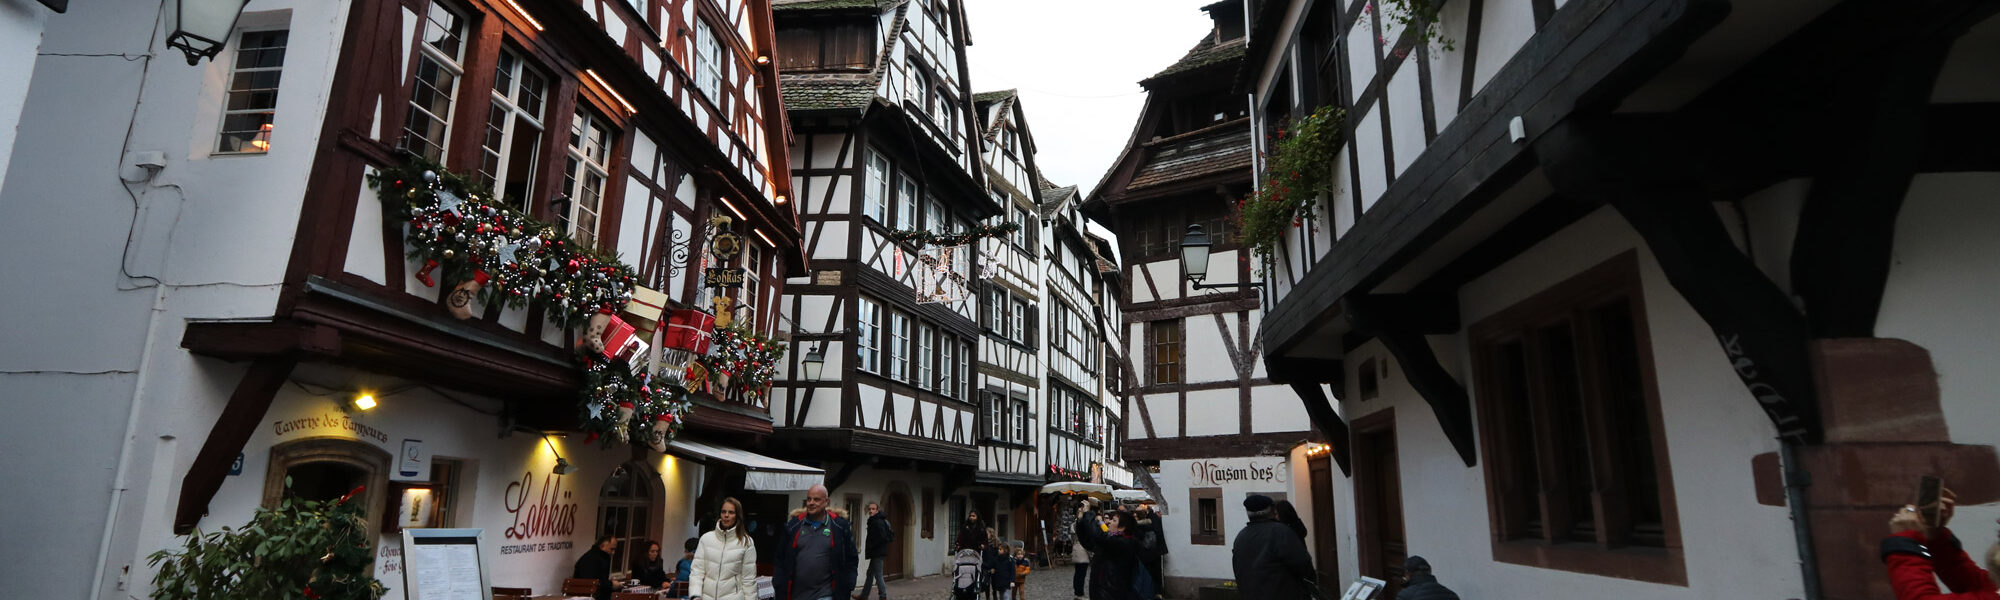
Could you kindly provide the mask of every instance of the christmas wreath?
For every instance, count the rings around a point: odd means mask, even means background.
[[[768,392],[768,387],[776,374],[777,364],[786,352],[788,344],[759,335],[753,331],[738,327],[727,327],[714,331],[711,353],[697,359],[700,366],[697,374],[706,375],[718,388],[726,389],[733,385],[742,390],[751,400],[759,399]]]

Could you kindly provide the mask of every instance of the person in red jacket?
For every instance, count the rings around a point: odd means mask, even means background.
[[[1955,535],[1945,526],[1951,518],[1956,498],[1946,489],[1941,495],[1938,527],[1932,529],[1924,524],[1916,506],[1904,506],[1890,520],[1891,535],[1882,541],[1881,552],[1897,600],[2000,600],[2000,589],[1986,571],[1970,558]],[[1953,593],[1942,593],[1937,584],[1941,580]]]

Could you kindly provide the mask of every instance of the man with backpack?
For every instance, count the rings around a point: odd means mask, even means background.
[[[886,556],[890,540],[893,533],[887,517],[882,512],[878,503],[870,502],[866,508],[869,516],[866,525],[865,547],[863,556],[869,564],[860,593],[853,600],[865,600],[872,588],[879,587],[879,600],[888,600],[886,584],[883,573],[883,560]]]

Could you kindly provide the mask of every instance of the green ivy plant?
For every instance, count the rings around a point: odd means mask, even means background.
[[[1442,0],[1379,0],[1382,4],[1382,15],[1405,28],[1421,27],[1418,33],[1421,44],[1437,44],[1445,50],[1455,50],[1455,44],[1453,40],[1441,37],[1439,27],[1439,12],[1442,7]],[[1374,3],[1364,7],[1364,11],[1372,10]],[[1385,40],[1385,44],[1393,45],[1396,40]]]
[[[1240,232],[1243,243],[1253,248],[1264,260],[1272,257],[1285,232],[1314,218],[1317,196],[1332,190],[1332,161],[1342,139],[1343,111],[1329,106],[1320,108],[1305,117],[1278,129],[1275,142],[1264,158],[1264,175],[1256,192],[1242,201],[1239,208]]]
[[[156,569],[151,600],[378,600],[386,593],[383,584],[373,576],[373,555],[362,501],[348,502],[363,490],[358,487],[338,500],[312,501],[287,498],[274,508],[259,508],[248,524],[240,528],[186,536],[185,547],[178,551],[161,550],[150,555],[147,563]],[[289,476],[284,483],[288,491],[292,485]]]

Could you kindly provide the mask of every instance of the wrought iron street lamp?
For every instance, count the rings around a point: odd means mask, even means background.
[[[1186,278],[1194,289],[1233,289],[1262,287],[1262,282],[1256,282],[1229,284],[1203,284],[1206,277],[1212,243],[1200,224],[1191,224],[1180,245],[1182,265]]]
[[[189,65],[196,65],[201,58],[213,58],[226,44],[248,0],[175,0],[169,9],[167,25],[170,32],[166,42],[169,47],[180,49],[185,55]]]
[[[824,364],[824,350],[823,345],[814,348],[806,354],[802,361],[802,365],[806,380],[815,381],[819,380]]]

